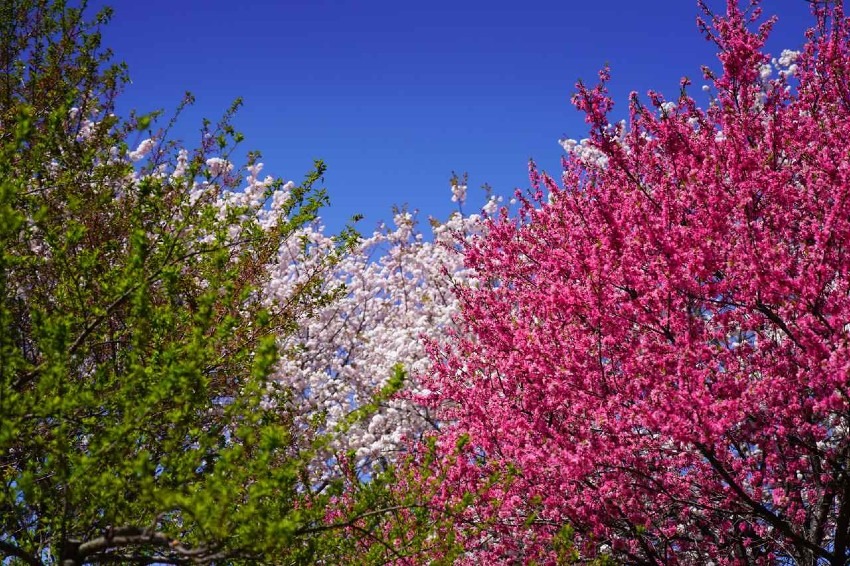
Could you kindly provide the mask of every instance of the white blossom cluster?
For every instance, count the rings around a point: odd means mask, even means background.
[[[760,78],[764,81],[768,81],[775,69],[781,77],[792,77],[797,73],[798,69],[797,60],[801,54],[799,51],[784,49],[778,58],[772,58],[770,62],[761,66],[760,71]]]
[[[188,207],[194,207],[202,198],[217,208],[219,220],[227,220],[231,222],[230,238],[237,238],[241,231],[241,222],[255,221],[267,231],[286,219],[286,211],[294,184],[290,181],[278,187],[274,187],[275,179],[271,176],[259,177],[264,163],[251,163],[243,169],[246,173],[243,186],[233,177],[234,164],[223,156],[209,156],[204,159],[204,168],[199,172],[201,177],[188,178],[190,154],[185,148],[178,149],[173,163],[164,158],[161,152],[162,140],[153,137],[141,140],[134,150],[123,151],[118,147],[111,147],[109,163],[113,164],[123,162],[134,166],[122,185],[114,187],[116,198],[123,198],[127,187],[138,188],[146,178],[166,179],[174,185],[185,185],[188,192]],[[69,122],[76,131],[76,141],[85,143],[93,136],[99,124],[99,108],[93,107],[81,117],[81,109],[74,107],[69,112]],[[185,219],[184,211],[177,210],[173,222]],[[241,212],[234,217],[229,216],[235,211]]]
[[[245,173],[244,184],[233,178],[234,164],[224,157],[214,156],[205,158],[201,178],[188,178],[190,156],[186,149],[178,149],[174,164],[163,162],[152,170],[141,172],[135,169],[131,172],[130,186],[138,186],[146,176],[167,179],[172,183],[186,186],[188,193],[188,206],[192,209],[199,201],[204,200],[216,208],[219,221],[230,221],[229,239],[239,238],[245,221],[256,221],[262,229],[269,230],[286,220],[286,208],[290,202],[291,192],[295,185],[291,180],[275,188],[275,178],[269,175],[261,178],[260,174],[265,164],[258,162],[249,164],[244,169]],[[135,149],[127,153],[126,160],[133,163],[142,162],[146,159],[153,159],[158,140],[149,138],[141,141]],[[211,234],[200,243],[211,243],[216,237]],[[175,219],[185,219],[183,212],[190,211],[176,211]],[[113,147],[117,159],[121,159],[118,149]]]
[[[603,152],[591,144],[589,139],[583,139],[579,141],[572,139],[562,139],[557,141],[569,156],[579,159],[582,162],[595,167],[603,169],[607,167],[608,161],[608,156]]]
[[[453,286],[474,283],[473,273],[465,269],[459,247],[464,239],[480,234],[485,225],[483,215],[455,212],[444,224],[431,220],[433,239],[427,239],[418,231],[415,215],[405,211],[396,212],[392,226],[381,225],[371,235],[361,240],[355,249],[343,255],[323,284],[327,291],[341,290],[341,297],[303,320],[297,332],[284,340],[284,356],[275,375],[278,383],[294,393],[293,399],[303,429],[329,433],[333,437],[327,452],[318,458],[319,473],[328,473],[339,455],[353,453],[357,468],[366,471],[384,461],[392,461],[401,449],[402,441],[439,426],[432,415],[413,401],[426,394],[416,377],[428,371],[424,340],[439,340],[453,323],[452,318],[459,308]],[[281,253],[293,255],[278,262],[279,269],[270,286],[271,293],[286,296],[293,286],[306,283],[335,244],[317,225],[301,234],[314,262],[300,260],[294,247]],[[381,400],[378,409],[355,421],[348,416],[358,408],[373,403],[400,364],[406,375],[401,394]],[[463,203],[466,187],[452,187],[453,201]],[[482,210],[489,215],[495,212],[498,201],[493,197]]]

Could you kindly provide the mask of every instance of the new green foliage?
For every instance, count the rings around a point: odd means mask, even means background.
[[[256,202],[227,201],[226,194],[238,187],[239,176],[209,159],[225,160],[241,136],[229,125],[230,111],[217,126],[206,124],[202,147],[183,155],[161,135],[151,134],[153,147],[142,169],[127,159],[129,141],[155,124],[148,115],[122,121],[113,115],[115,98],[126,78],[123,67],[109,64],[109,53],[100,49],[98,29],[109,17],[105,11],[87,23],[82,9],[69,9],[62,1],[0,1],[2,40],[0,51],[0,555],[11,563],[67,565],[104,562],[306,562],[316,547],[308,538],[322,518],[328,494],[309,493],[304,469],[311,456],[295,440],[300,433],[287,417],[286,390],[271,388],[267,378],[279,356],[277,339],[294,329],[298,316],[328,300],[314,279],[297,285],[286,300],[272,300],[263,292],[279,249],[312,219],[326,198],[314,185],[321,179],[322,163],[298,188],[270,182]],[[289,196],[268,223],[272,199],[285,189]]]

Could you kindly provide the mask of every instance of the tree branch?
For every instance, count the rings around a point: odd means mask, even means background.
[[[848,544],[848,529],[850,529],[850,480],[845,476],[843,481],[844,487],[841,496],[841,502],[835,528],[833,559],[831,563],[837,565],[842,565],[846,563],[846,556]]]
[[[756,310],[764,315],[777,326],[791,339],[791,341],[803,351],[805,351],[805,349],[800,343],[783,320],[771,309],[759,299],[756,299],[755,306]]]
[[[795,544],[812,552],[817,556],[829,561],[833,558],[831,553],[796,533],[792,528],[761,503],[753,499],[745,492],[708,447],[698,442],[695,446],[708,461],[714,469],[742,501],[752,509],[756,516],[761,517]]]
[[[81,543],[77,543],[71,551],[76,561],[84,561],[88,558],[94,558],[98,561],[114,561],[115,557],[106,555],[107,550],[147,545],[167,548],[172,557],[159,557],[158,561],[165,562],[179,563],[189,561],[205,561],[222,556],[217,550],[203,546],[195,548],[191,548],[184,546],[177,540],[162,532],[134,527],[121,527],[107,530],[102,536]]]
[[[7,557],[15,557],[20,559],[30,566],[43,566],[42,562],[34,557],[26,553],[24,550],[17,546],[2,540],[0,540],[0,553]]]

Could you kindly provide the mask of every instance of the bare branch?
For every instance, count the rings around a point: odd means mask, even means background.
[[[120,549],[141,546],[151,546],[167,548],[169,552],[162,556],[157,557],[157,562],[165,562],[177,564],[191,562],[206,562],[223,556],[218,549],[202,546],[194,548],[186,547],[176,539],[162,532],[134,527],[109,528],[102,536],[77,544],[73,551],[74,557],[79,561],[111,562],[120,557],[108,553],[112,549]],[[133,561],[139,562],[143,557],[135,557]]]

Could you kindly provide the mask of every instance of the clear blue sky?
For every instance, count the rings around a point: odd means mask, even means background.
[[[242,0],[95,0],[93,7],[107,3],[115,7],[115,17],[103,36],[118,58],[128,63],[133,81],[122,100],[122,108],[173,109],[187,89],[195,94],[198,102],[182,123],[179,134],[193,144],[201,117],[217,118],[236,96],[245,98],[235,126],[246,135],[245,149],[260,149],[268,173],[298,180],[308,171],[314,158],[323,158],[329,167],[324,181],[333,202],[323,215],[330,228],[336,230],[354,213],[366,215],[359,228],[371,232],[378,220],[390,218],[392,204],[406,204],[426,216],[445,217],[452,209],[448,180],[452,171],[470,173],[471,204],[477,205],[477,187],[488,182],[497,193],[510,196],[516,187],[527,187],[527,160],[532,156],[546,171],[557,172],[562,151],[556,142],[559,137],[585,137],[584,119],[568,102],[578,78],[594,82],[597,70],[607,62],[613,70],[612,92],[618,104],[615,118],[623,117],[627,92],[656,89],[674,99],[681,76],[691,77],[699,93],[702,63],[717,67],[713,47],[696,30],[696,0],[620,0],[504,2],[494,1],[361,1],[357,2]],[[769,47],[777,55],[782,48],[798,48],[811,21],[805,0],[765,0],[765,10],[781,16]],[[709,4],[720,10],[726,4],[714,0]]]

